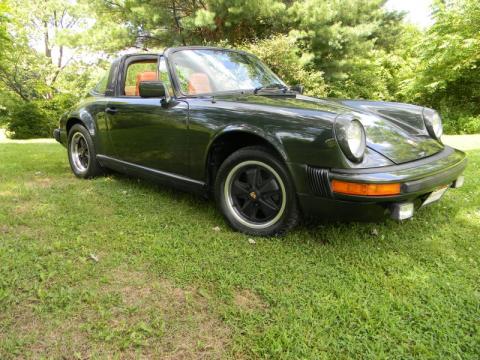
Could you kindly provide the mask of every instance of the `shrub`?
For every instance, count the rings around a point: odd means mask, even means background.
[[[52,99],[48,100],[40,101],[39,105],[42,110],[48,118],[51,123],[56,127],[60,118],[63,113],[69,109],[78,101],[78,97],[72,95],[67,93],[63,94],[58,93]]]
[[[14,139],[24,139],[52,137],[53,129],[57,127],[60,116],[64,112],[74,104],[76,98],[66,94],[58,94],[51,99],[45,100],[36,100],[28,102],[18,102],[13,105],[4,116],[9,136]]]
[[[480,133],[480,116],[464,115],[457,114],[457,116],[450,114],[444,118],[444,132],[447,134],[469,134]]]
[[[7,130],[11,138],[16,139],[24,139],[46,137],[51,137],[51,135],[53,128],[46,115],[35,102],[22,102],[15,105],[9,112]]]
[[[0,127],[7,122],[8,116],[8,111],[6,107],[2,105],[0,105]]]

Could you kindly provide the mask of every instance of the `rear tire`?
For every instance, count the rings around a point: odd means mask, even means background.
[[[250,235],[261,236],[271,236],[283,234],[294,227],[298,222],[300,215],[294,186],[286,167],[280,159],[271,151],[267,148],[259,146],[253,146],[240,149],[232,154],[221,164],[215,180],[215,198],[218,207],[231,227],[236,230]]]
[[[68,141],[67,145],[69,162],[72,170],[75,175],[80,178],[92,178],[103,174],[103,170],[96,157],[96,153],[93,141],[90,134],[86,128],[79,124],[74,124],[70,130],[68,136]]]

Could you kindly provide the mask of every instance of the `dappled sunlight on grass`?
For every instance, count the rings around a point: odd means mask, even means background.
[[[253,245],[247,236],[231,231],[216,210],[213,202],[147,182],[116,174],[88,181],[76,179],[70,172],[64,149],[56,144],[0,144],[0,358],[40,356],[57,358],[77,351],[81,357],[185,356],[189,358],[256,358],[352,358],[361,353],[366,357],[393,357],[475,358],[480,352],[478,337],[480,228],[480,152],[471,152],[465,188],[448,191],[442,201],[419,210],[414,219],[399,223],[389,220],[376,223],[342,223],[306,222],[283,238],[256,238]],[[201,335],[211,324],[215,329],[208,338]],[[187,339],[187,347],[179,348],[179,339]],[[15,331],[20,326],[29,332]]]

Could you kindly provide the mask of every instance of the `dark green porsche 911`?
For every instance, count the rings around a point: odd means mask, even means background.
[[[417,209],[439,199],[448,188],[457,188],[462,185],[466,159],[463,153],[441,143],[442,125],[440,115],[432,109],[407,104],[367,101],[319,99],[302,95],[301,86],[290,88],[256,57],[241,51],[202,47],[169,48],[163,54],[129,54],[114,61],[109,72],[87,98],[61,117],[59,128],[54,131],[55,138],[67,147],[71,167],[76,176],[86,178],[97,176],[106,168],[136,176],[148,177],[180,188],[205,194],[213,194],[220,210],[234,229],[253,235],[273,235],[282,233],[294,227],[301,215],[322,218],[372,219],[387,216],[400,220],[412,217]]]

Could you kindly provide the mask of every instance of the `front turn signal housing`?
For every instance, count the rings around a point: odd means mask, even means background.
[[[331,183],[333,192],[341,194],[361,196],[387,196],[396,195],[400,194],[401,187],[400,183],[381,184],[367,183],[359,183],[343,181],[334,179]]]

